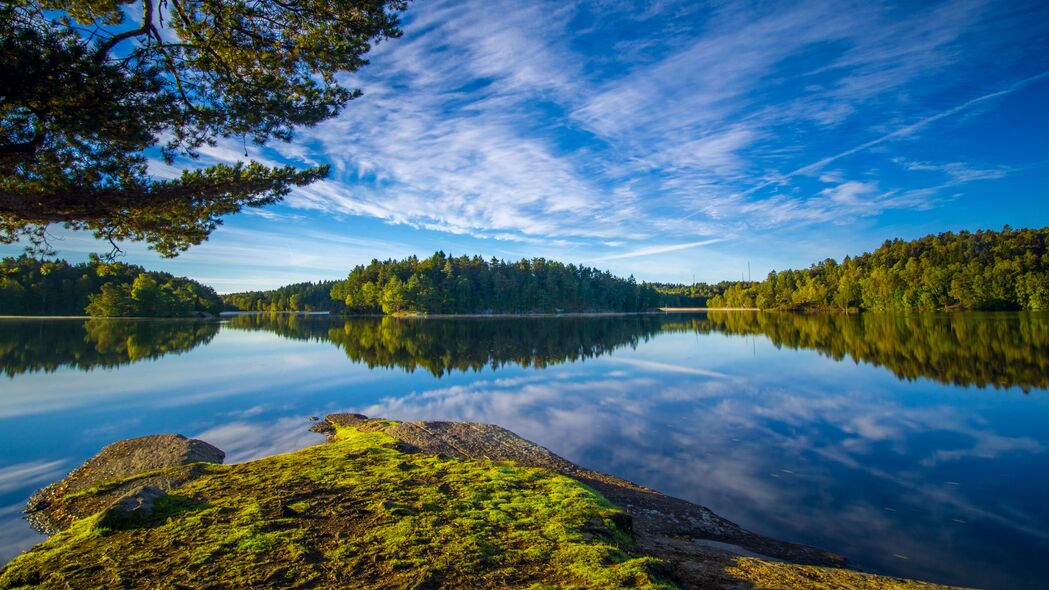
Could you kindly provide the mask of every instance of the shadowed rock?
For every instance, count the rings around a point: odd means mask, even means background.
[[[152,514],[155,501],[166,494],[166,491],[156,487],[139,485],[133,488],[118,500],[104,512],[99,521],[99,526],[108,527],[118,526],[128,521],[144,519]]]

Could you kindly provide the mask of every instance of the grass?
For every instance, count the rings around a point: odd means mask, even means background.
[[[0,574],[0,588],[37,587],[152,587],[161,579],[166,587],[286,587],[425,588],[429,587],[634,588],[673,588],[655,575],[663,565],[657,560],[635,554],[629,536],[616,527],[612,518],[619,510],[583,484],[547,471],[508,464],[401,452],[379,422],[363,429],[339,428],[335,442],[239,465],[207,467],[202,475],[157,501],[152,517],[110,529],[98,526],[100,514],[85,518],[10,563]],[[97,486],[81,495],[108,491],[127,482]]]

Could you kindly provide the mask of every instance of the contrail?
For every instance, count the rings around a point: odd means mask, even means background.
[[[973,106],[1016,91],[1032,83],[1049,76],[1049,69],[1038,74],[1019,81],[1004,89],[975,98],[945,111],[927,117],[902,128],[852,148],[797,169],[793,171],[762,183],[745,191],[740,195],[744,196],[766,187],[801,174],[808,174],[823,167],[832,162],[854,154],[898,137],[909,134],[929,124],[967,109]]]
[[[636,250],[624,253],[601,257],[593,260],[597,261],[612,260],[644,256],[676,251],[708,245],[726,240],[723,238],[676,244],[655,246],[640,248]]]

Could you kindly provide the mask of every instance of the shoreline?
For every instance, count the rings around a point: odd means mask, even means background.
[[[0,320],[140,320],[191,320],[195,321],[204,320],[213,320],[220,319],[219,316],[206,317],[192,316],[127,316],[113,317],[91,316],[57,316],[53,315],[45,316],[22,316],[0,315]]]
[[[340,314],[328,312],[268,311],[234,312],[222,312],[214,317],[162,316],[155,317],[145,316],[111,317],[79,316],[22,316],[0,315],[0,320],[8,319],[21,320],[220,320],[243,316],[256,316],[275,315],[329,318],[379,318],[418,319],[489,319],[514,318],[616,317],[651,315],[664,315],[670,313],[693,313],[719,310],[715,308],[661,308],[657,310],[634,312],[578,312],[556,313],[508,313],[486,314],[482,313],[456,314],[403,313],[385,314]],[[726,308],[722,310],[750,310],[746,308]]]

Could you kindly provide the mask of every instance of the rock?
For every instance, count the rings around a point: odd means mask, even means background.
[[[325,416],[325,421],[337,426],[352,427],[356,427],[368,422],[369,418],[361,414],[353,413],[338,413]]]
[[[333,425],[326,421],[320,421],[311,425],[308,429],[308,431],[326,435],[330,439],[335,433],[335,429]]]
[[[513,462],[523,466],[545,468],[577,480],[593,488],[624,511],[613,524],[633,536],[642,550],[667,560],[681,571],[695,557],[694,542],[700,539],[739,547],[747,551],[794,563],[842,567],[847,563],[841,556],[816,548],[780,541],[750,532],[702,506],[663,494],[617,477],[583,468],[508,430],[491,424],[456,422],[415,421],[396,423],[384,429],[386,433],[424,453],[463,458]],[[355,420],[355,426],[368,420],[359,415],[335,415],[325,419]]]
[[[152,515],[155,501],[166,494],[166,491],[156,487],[143,485],[137,486],[120,498],[104,512],[99,521],[99,526],[107,528],[115,528],[123,525],[130,521],[141,520]]]
[[[40,531],[50,534],[67,527],[73,520],[99,511],[119,500],[132,488],[147,485],[163,490],[172,490],[195,476],[199,472],[192,467],[138,478],[134,477],[156,471],[199,463],[221,463],[226,455],[223,451],[203,441],[187,438],[179,434],[159,434],[123,440],[109,445],[61,480],[37,491],[28,501],[25,511],[31,524]]]
[[[307,430],[328,436],[329,442],[336,433],[336,426],[351,427],[359,427],[365,425],[371,421],[368,417],[361,414],[351,413],[338,413],[325,416],[324,420],[315,423]]]

